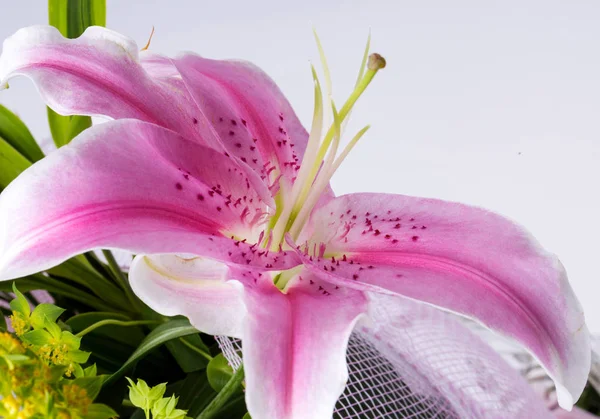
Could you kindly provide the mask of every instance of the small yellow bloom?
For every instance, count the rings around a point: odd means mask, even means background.
[[[17,336],[20,336],[27,332],[29,328],[29,324],[27,320],[23,318],[22,314],[18,313],[14,313],[10,317],[13,329],[14,329]]]

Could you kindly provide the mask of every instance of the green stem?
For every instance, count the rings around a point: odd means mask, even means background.
[[[102,250],[103,253],[109,265],[110,269],[115,277],[119,286],[122,288],[133,307],[140,308],[139,303],[132,290],[130,286],[127,278],[121,269],[116,260],[114,256],[110,250]]]
[[[239,389],[244,378],[244,374],[243,365],[238,368],[238,369],[232,376],[228,382],[211,402],[195,419],[210,419],[221,410],[221,409],[228,401]]]
[[[86,328],[75,335],[77,337],[82,337],[100,327],[108,325],[112,325],[126,327],[134,326],[145,325],[159,324],[159,321],[146,320],[134,321],[123,321],[111,319],[107,319],[95,323]]]
[[[183,338],[178,339],[186,346],[199,354],[209,361],[209,362],[213,360],[213,357],[209,354],[194,345]]]

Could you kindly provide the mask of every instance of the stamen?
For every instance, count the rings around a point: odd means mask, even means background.
[[[314,66],[310,65],[314,84],[314,108],[312,125],[307,145],[300,169],[293,185],[289,202],[292,204],[285,207],[279,216],[273,230],[275,239],[280,242],[283,238],[283,234],[289,227],[288,222],[295,203],[304,184],[307,183],[307,178],[318,150],[323,126],[323,98],[321,86],[316,72]]]
[[[339,145],[341,133],[341,121],[334,103],[332,103],[332,110],[334,121],[334,137],[332,146],[328,152],[327,159],[323,164],[320,171],[324,175],[320,175],[315,179],[315,183],[313,186],[296,218],[293,222],[292,226],[289,231],[292,237],[296,238],[313,208],[318,200],[327,184],[330,177],[328,174],[336,156]]]
[[[325,53],[320,40],[317,33],[313,27],[313,32],[316,42],[325,79],[325,84],[327,96],[327,106],[330,108],[333,101],[333,97],[331,76]],[[325,126],[329,126],[330,122],[327,113],[326,115]]]
[[[339,112],[339,118],[342,123],[346,118],[358,99],[366,89],[378,71],[385,66],[385,60],[378,54],[373,54],[368,58],[367,71]],[[335,128],[334,124],[329,129],[320,147],[316,157],[314,158],[310,172],[308,176],[303,183],[302,188],[295,202],[294,208],[292,211],[290,219],[293,224],[295,216],[300,210],[299,207],[303,206],[313,182],[309,179],[315,179],[321,163],[334,138]]]
[[[354,136],[352,140],[348,143],[342,152],[338,157],[333,165],[331,169],[330,178],[334,172],[338,169],[340,165],[350,152],[356,144],[362,137],[370,128],[370,125],[367,125]]]
[[[151,34],[150,35],[146,45],[140,50],[142,51],[147,51],[150,46],[155,30],[154,26],[152,26]]]

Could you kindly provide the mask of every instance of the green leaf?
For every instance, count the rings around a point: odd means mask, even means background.
[[[97,374],[97,368],[96,364],[94,364],[88,367],[83,370],[84,376],[85,377],[95,377]]]
[[[146,336],[146,337],[130,357],[104,384],[109,385],[123,375],[134,363],[143,358],[154,349],[169,341],[180,337],[198,333],[197,329],[190,325],[188,319],[175,319],[159,326]]]
[[[239,392],[234,396],[224,405],[220,409],[213,417],[216,419],[223,419],[238,418],[242,417],[247,413],[247,409],[245,401],[245,397],[243,393]]]
[[[18,152],[24,157],[31,162],[36,162],[45,156],[25,124],[12,112],[0,104],[0,136]]]
[[[246,413],[242,419],[251,419],[251,417],[249,413]]]
[[[105,0],[48,0],[48,12],[50,25],[55,26],[66,38],[77,38],[90,26],[106,26],[106,4]],[[58,148],[67,144],[77,135],[85,129],[91,126],[91,118],[87,116],[60,116],[48,107],[48,119],[53,139]]]
[[[61,339],[62,335],[62,331],[59,326],[55,323],[50,323],[52,322],[45,321],[46,330],[56,339]]]
[[[233,374],[233,370],[226,359],[222,353],[213,358],[209,363],[207,367],[207,374],[208,380],[212,388],[217,392],[221,391],[229,381]]]
[[[109,303],[124,309],[131,309],[130,305],[122,290],[115,285],[92,267],[86,259],[82,257],[74,257],[47,271],[52,275],[65,278],[89,289],[96,295],[105,301]]]
[[[76,38],[80,36],[88,26],[106,26],[106,0],[48,0],[48,12],[50,25],[54,26],[61,32],[63,36],[70,38]]]
[[[47,112],[52,137],[57,147],[61,147],[69,143],[71,140],[85,129],[91,127],[92,124],[90,116],[80,116],[76,115],[70,116],[63,116],[58,114],[48,107]]]
[[[205,369],[208,363],[207,359],[205,358],[196,351],[187,346],[179,340],[174,340],[166,344],[167,348],[171,353],[182,370],[187,373]],[[207,353],[211,351],[204,344],[198,335],[194,336],[186,337],[186,341],[191,345]]]
[[[224,417],[225,418],[242,416],[246,411],[245,406],[243,403],[244,397],[242,393],[242,384],[244,377],[244,369],[242,364],[235,372],[225,386],[221,389],[217,395],[203,411],[195,419],[211,419],[217,417],[222,417],[220,413],[225,411],[229,412]]]
[[[110,407],[103,404],[93,404],[89,406],[88,411],[83,417],[83,419],[109,419],[114,417],[118,417],[117,413],[112,409]]]
[[[165,393],[167,385],[167,383],[161,383],[151,388],[148,397],[151,400],[158,400],[162,398]]]
[[[136,384],[130,378],[126,377],[127,380],[130,384],[129,399],[133,405],[142,409],[146,412],[149,412],[158,401],[160,401],[166,390],[166,382],[150,388],[144,380],[138,379]]]
[[[24,334],[21,338],[24,342],[34,346],[42,346],[50,343],[54,340],[51,334],[45,330],[33,330]]]
[[[46,321],[50,322],[55,323],[58,318],[65,310],[52,304],[46,303],[40,303],[32,312],[30,320],[31,324],[34,329],[40,329],[46,327]]]
[[[199,371],[187,375],[187,376],[181,385],[181,389],[178,393],[180,397],[179,407],[183,409],[188,409],[189,416],[194,417],[201,413],[204,408],[212,401],[217,394],[210,385],[207,378],[206,371]]]
[[[19,174],[30,166],[31,162],[29,161],[4,139],[5,138],[0,137],[0,167],[2,168],[0,171],[0,190],[6,188],[10,182],[16,178]]]
[[[85,389],[90,399],[93,400],[98,396],[102,387],[102,383],[104,379],[101,375],[97,377],[83,377],[77,378],[71,381],[70,382],[80,387],[81,388]]]
[[[101,311],[116,311],[116,308],[106,303],[100,299],[82,290],[65,283],[65,281],[60,281],[50,277],[39,274],[35,274],[18,279],[19,287],[25,291],[36,290],[45,290],[49,292],[67,297],[75,300]],[[11,286],[15,283],[15,279],[11,281],[0,281],[0,291],[11,291]]]
[[[30,306],[28,302],[24,296],[17,288],[13,282],[12,290],[16,297],[10,303],[10,307],[12,311],[22,314],[28,320],[31,313]]]

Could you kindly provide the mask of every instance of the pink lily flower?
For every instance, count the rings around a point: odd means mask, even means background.
[[[499,215],[462,204],[391,194],[358,193],[335,197],[328,186],[331,176],[366,130],[361,131],[340,151],[342,129],[353,105],[385,61],[375,54],[364,60],[356,88],[339,112],[323,95],[315,75],[315,112],[310,134],[306,132],[278,87],[260,70],[247,62],[210,60],[188,53],[173,59],[138,50],[134,41],[107,29],[92,27],[76,40],[65,39],[52,27],[39,26],[22,29],[5,41],[0,62],[0,86],[19,74],[34,80],[47,104],[60,114],[104,115],[115,120],[87,130],[72,142],[29,168],[0,194],[0,279],[6,280],[45,270],[79,253],[98,248],[117,248],[137,253],[128,277],[136,294],[156,311],[165,315],[184,315],[202,332],[242,338],[248,409],[253,418],[329,418],[347,379],[345,353],[349,337],[359,318],[366,322],[377,307],[376,293],[402,296],[477,319],[490,328],[520,342],[541,362],[557,385],[560,406],[569,409],[582,392],[590,367],[590,342],[582,310],[570,286],[563,265],[520,226]],[[331,127],[323,121],[333,108]]]

